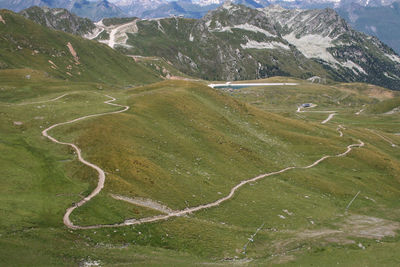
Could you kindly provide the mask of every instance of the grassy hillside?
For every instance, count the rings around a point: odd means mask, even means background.
[[[298,106],[304,103],[314,103],[318,105],[313,111],[318,110],[343,110],[347,113],[356,112],[368,105],[368,110],[375,105],[382,105],[387,102],[395,103],[400,93],[393,91],[374,85],[359,83],[335,83],[325,84],[313,83],[298,79],[282,77],[274,77],[272,78],[251,82],[263,82],[270,83],[279,82],[296,83],[297,85],[286,86],[283,91],[281,86],[265,86],[249,88],[245,88],[237,90],[223,90],[227,94],[258,107],[267,111],[273,111],[299,118],[291,111],[295,111]]]
[[[53,77],[73,81],[77,81],[109,83],[121,85],[132,85],[143,84],[153,82],[160,80],[157,74],[146,68],[137,64],[131,59],[113,50],[105,45],[92,41],[86,40],[80,37],[59,31],[54,31],[26,19],[10,11],[5,10],[1,10],[0,14],[6,23],[0,23],[0,33],[1,37],[0,48],[0,69],[15,69],[28,68],[42,71]],[[69,43],[74,52],[67,46]]]
[[[138,264],[184,266],[205,263],[228,265],[235,263],[262,265],[282,264],[325,265],[330,262],[353,265],[357,256],[366,264],[396,264],[395,256],[400,252],[398,235],[400,215],[398,202],[400,177],[399,148],[391,147],[383,138],[364,129],[368,128],[400,145],[398,116],[354,114],[360,107],[381,101],[360,85],[340,85],[328,86],[311,84],[298,80],[300,87],[262,87],[229,92],[214,90],[200,83],[184,81],[169,81],[123,90],[104,84],[85,82],[67,82],[47,77],[41,72],[24,70],[0,71],[0,148],[0,164],[4,177],[0,182],[1,198],[0,223],[0,265],[68,266],[96,261],[104,265]],[[78,225],[107,224],[159,214],[156,210],[129,204],[111,197],[111,193],[133,198],[138,197],[147,198],[177,210],[211,202],[226,195],[232,187],[242,180],[290,166],[306,166],[325,155],[335,155],[345,151],[347,145],[363,140],[367,146],[355,149],[343,158],[332,158],[311,169],[289,171],[242,187],[233,198],[217,207],[161,222],[118,228],[87,230],[68,230],[61,221],[66,208],[91,192],[97,182],[96,172],[78,163],[70,148],[54,144],[41,137],[41,131],[52,124],[91,114],[120,109],[103,103],[107,99],[104,94],[115,96],[119,103],[132,107],[127,112],[88,119],[52,130],[50,134],[63,141],[72,141],[80,147],[85,158],[104,169],[107,175],[105,189],[91,201],[73,212],[71,219]],[[320,111],[329,108],[338,110],[338,115],[324,126],[319,122],[328,114],[296,113],[296,103],[306,102],[312,95]],[[339,123],[345,126],[344,137],[340,137],[336,129]],[[261,225],[260,230],[242,253],[245,245]],[[346,213],[346,207],[359,190],[358,196]],[[65,97],[55,101],[41,103],[66,93]],[[273,81],[289,81],[287,77]],[[286,111],[278,111],[279,104]],[[29,74],[31,79],[20,79]]]
[[[400,107],[400,97],[398,97],[396,98],[388,99],[388,100],[380,102],[368,108],[368,112],[369,111],[372,113],[382,113],[389,112],[394,109]]]

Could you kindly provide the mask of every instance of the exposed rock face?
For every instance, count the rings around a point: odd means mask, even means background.
[[[270,7],[263,10],[274,22],[276,26],[282,29],[281,33],[284,39],[291,43],[307,57],[319,60],[337,79],[349,81],[363,81],[386,86],[394,89],[398,89],[400,65],[400,57],[390,48],[378,40],[377,38],[365,35],[354,30],[332,9],[318,10],[283,10],[278,8]]]
[[[106,0],[91,1],[85,0],[75,0],[70,10],[73,13],[79,16],[89,18],[92,20],[96,21],[100,20],[104,18],[115,17],[120,17],[125,16],[124,12],[120,8]]]
[[[95,29],[94,23],[88,19],[81,18],[69,12],[68,10],[59,8],[52,9],[45,7],[39,7],[35,6],[22,11],[19,13],[27,18],[32,20],[44,26],[48,27],[52,29],[59,30],[70,33],[79,35],[83,35],[88,33]]]

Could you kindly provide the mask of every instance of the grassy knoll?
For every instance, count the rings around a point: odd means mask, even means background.
[[[355,257],[361,257],[363,263],[397,265],[395,256],[400,252],[398,235],[400,216],[398,201],[400,194],[400,152],[380,137],[364,129],[371,129],[400,145],[398,116],[365,113],[353,114],[360,109],[394,96],[374,97],[362,85],[316,85],[297,80],[302,85],[295,87],[274,87],[243,89],[231,92],[214,90],[201,83],[184,81],[168,81],[127,89],[89,82],[68,82],[52,79],[39,72],[32,72],[31,79],[13,79],[1,74],[0,138],[0,165],[4,174],[0,182],[1,199],[0,220],[0,265],[69,266],[92,261],[100,261],[102,265],[158,265],[185,266],[206,263],[229,265],[236,263],[263,265],[281,264],[328,265],[337,261],[346,265],[356,265]],[[111,193],[129,197],[149,198],[173,209],[181,209],[211,202],[227,194],[232,186],[245,179],[291,166],[307,166],[324,155],[335,155],[345,151],[347,145],[363,140],[367,146],[355,149],[344,158],[331,158],[312,169],[294,170],[246,185],[230,200],[217,207],[161,222],[126,227],[89,230],[68,230],[61,221],[66,208],[92,191],[97,181],[96,172],[78,163],[72,150],[42,138],[40,133],[45,127],[81,116],[120,109],[103,103],[106,99],[104,93],[118,98],[117,103],[131,106],[127,112],[94,118],[53,129],[50,134],[63,141],[72,141],[80,147],[85,158],[104,169],[107,175],[105,187],[101,194],[71,214],[72,222],[83,225],[119,223],[126,219],[147,217],[160,212],[113,199]],[[339,114],[325,126],[319,123],[326,115],[307,113],[296,114],[297,103],[316,102],[316,110],[335,109]],[[29,105],[6,105],[52,99],[65,93],[71,93],[58,101]],[[264,225],[252,242],[248,244],[245,255],[242,248],[260,225]],[[339,123],[345,126],[344,137],[340,137],[336,129]],[[346,206],[359,190],[359,195],[346,213]],[[374,94],[382,95],[386,90],[374,87]],[[21,70],[11,73],[17,77],[25,77]],[[375,250],[379,258],[369,256]]]

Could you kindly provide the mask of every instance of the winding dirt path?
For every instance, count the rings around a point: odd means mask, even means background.
[[[365,110],[363,109],[359,110],[359,111],[355,113],[355,115],[359,115]]]
[[[34,104],[40,104],[50,102],[56,101],[68,95],[70,95],[70,93],[65,93],[67,94],[64,94],[53,99],[40,101],[34,102],[19,103],[13,104],[4,104],[4,106],[18,106]]]
[[[81,154],[81,150],[75,144],[64,142],[59,141],[53,137],[48,134],[48,130],[49,131],[59,126],[69,124],[89,118],[101,116],[105,115],[121,113],[127,111],[130,107],[117,104],[111,103],[117,99],[107,95],[105,96],[111,99],[104,102],[104,103],[115,106],[124,108],[121,110],[110,112],[96,114],[84,116],[82,117],[65,122],[55,124],[42,131],[42,135],[46,137],[53,142],[58,144],[65,145],[72,147],[76,152],[78,156],[78,160],[84,164],[94,169],[98,172],[98,178],[99,178],[97,186],[89,195],[81,200],[73,206],[67,209],[63,219],[64,223],[67,227],[76,229],[77,227],[71,222],[70,218],[70,214],[77,208],[83,205],[89,201],[94,197],[99,194],[104,186],[105,178],[105,172],[101,168],[96,165],[89,162],[84,159]]]
[[[325,120],[321,122],[321,124],[325,124],[329,121],[337,114],[336,111],[308,111],[310,110],[305,111],[302,106],[299,106],[296,111],[298,113],[310,112],[317,113],[331,113]],[[316,107],[317,106],[316,104],[312,104],[309,108],[308,106],[307,109]]]
[[[326,118],[328,119],[325,119],[325,120],[321,122],[321,124],[325,124],[331,120],[336,114],[337,113],[333,113],[329,114],[330,115]]]
[[[174,217],[183,216],[198,211],[219,206],[222,203],[232,198],[237,191],[246,184],[255,182],[261,179],[286,172],[293,169],[308,169],[316,166],[328,158],[343,157],[352,151],[353,148],[358,147],[363,147],[365,143],[360,140],[358,144],[350,144],[345,152],[331,156],[324,156],[307,166],[299,167],[294,166],[285,168],[280,170],[263,174],[247,180],[242,181],[231,189],[228,195],[210,203],[177,211],[172,211],[167,214],[138,219],[128,219],[121,223],[104,225],[80,226],[74,225],[70,218],[71,213],[77,208],[83,205],[100,193],[104,186],[105,180],[105,172],[98,166],[85,160],[82,156],[80,148],[73,144],[59,141],[47,133],[49,131],[59,126],[69,124],[89,118],[125,112],[130,107],[112,103],[110,103],[117,99],[107,95],[105,96],[111,99],[106,101],[103,103],[119,107],[123,107],[123,109],[116,111],[89,115],[85,116],[65,122],[55,124],[49,127],[42,132],[42,135],[46,137],[51,141],[55,143],[72,147],[76,152],[78,156],[78,160],[84,164],[96,170],[98,174],[98,183],[96,188],[86,197],[67,209],[63,219],[64,224],[71,229],[95,229],[102,228],[119,227],[131,225],[136,225],[164,220]]]
[[[271,176],[283,173],[290,170],[295,169],[308,169],[316,166],[325,160],[329,158],[342,157],[348,154],[355,147],[361,147],[365,145],[360,139],[358,144],[354,144],[347,146],[347,150],[344,152],[336,155],[330,156],[324,156],[311,164],[307,166],[301,167],[288,167],[281,170],[260,175],[251,179],[245,180],[241,182],[231,189],[230,193],[226,196],[208,204],[206,204],[178,211],[175,211],[165,215],[160,215],[139,219],[130,219],[126,220],[122,223],[105,225],[81,226],[77,226],[72,224],[69,220],[67,225],[65,218],[69,216],[72,211],[68,213],[68,210],[64,218],[64,222],[69,228],[76,229],[96,229],[100,228],[121,227],[131,225],[136,225],[164,220],[174,217],[184,216],[200,210],[206,209],[219,206],[222,203],[232,198],[236,192],[238,190],[243,186],[249,183],[255,182],[261,179]]]
[[[341,125],[338,125],[337,130],[339,133],[340,137],[343,137],[343,132],[341,131],[347,129]]]

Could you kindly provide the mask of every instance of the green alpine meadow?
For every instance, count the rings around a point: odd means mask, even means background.
[[[394,50],[377,38],[354,30],[332,9],[287,9],[274,5],[255,9],[230,2],[222,3],[201,18],[186,18],[182,15],[153,19],[113,15],[123,12],[107,2],[70,1],[75,8],[53,2],[50,7],[32,7],[19,13],[6,9],[0,11],[0,266],[351,266],[399,266],[400,259],[400,58]],[[78,3],[91,15],[92,20],[72,14]]]

